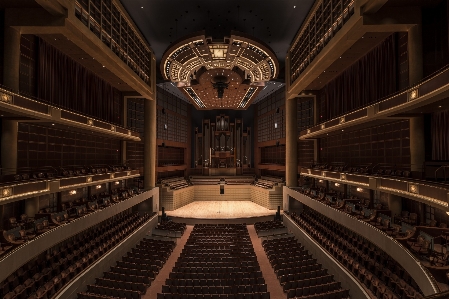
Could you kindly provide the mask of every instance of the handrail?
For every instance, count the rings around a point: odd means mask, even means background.
[[[369,227],[369,229],[378,233],[378,236],[381,236],[381,240],[374,241],[376,234],[364,235],[363,236],[392,256],[395,260],[399,262],[397,258],[401,258],[405,255],[403,253],[410,259],[414,261],[414,265],[411,263],[403,261],[404,265],[400,264],[411,275],[416,277],[416,272],[409,270],[416,270],[419,268],[426,277],[428,283],[430,283],[431,290],[429,289],[424,290],[416,279],[414,278],[424,293],[430,294],[432,292],[436,293],[439,292],[439,288],[438,284],[427,268],[423,266],[419,260],[405,248],[402,244],[379,229],[368,223],[360,220],[353,216],[348,214],[343,211],[336,209],[325,204],[295,190],[284,186],[284,192],[290,190],[290,189],[310,200],[314,203],[323,207],[328,211],[333,211],[345,216],[343,217],[330,217],[335,221],[347,227],[348,223],[343,224],[341,220],[344,219],[351,219],[351,222],[356,221],[350,225],[353,228],[348,228],[359,234],[361,234],[353,230],[354,227],[358,227],[357,231],[359,231],[364,226]],[[390,246],[393,245],[402,251],[400,252],[395,251],[393,246]],[[387,239],[391,241],[390,245],[384,244]],[[382,244],[380,246],[376,243]],[[384,249],[385,246],[389,248]]]
[[[443,169],[444,177],[444,182],[446,182],[446,168],[449,168],[449,165],[443,165],[441,166],[435,170],[435,181],[437,181],[437,174],[440,169]]]
[[[350,110],[344,112],[337,115],[335,115],[328,119],[324,119],[317,121],[317,123],[307,128],[310,128],[316,126],[334,119],[336,119],[356,111],[362,109],[369,107],[388,99],[408,91],[416,88],[420,85],[434,77],[435,77],[440,73],[449,69],[449,64],[447,64],[436,71],[423,78],[416,83],[408,86],[404,88],[385,96],[374,101],[361,106],[359,106]]]
[[[132,130],[132,128],[131,127],[106,120],[101,119],[97,116],[94,116],[65,106],[50,102],[41,98],[36,97],[29,94],[20,90],[18,91],[4,85],[0,84],[0,91],[2,92],[6,92],[12,95],[26,98],[29,100],[33,101],[53,107],[57,108],[78,114],[96,120],[106,123],[112,124],[116,127],[128,130]]]
[[[4,271],[0,271],[0,281],[2,281],[9,275],[25,263],[45,250],[62,241],[117,214],[130,208],[152,196],[155,193],[159,191],[157,187],[151,190],[145,191],[127,199],[111,205],[102,209],[97,210],[73,220],[68,223],[60,225],[52,229],[37,236],[33,239],[20,245],[4,255],[0,257],[0,268]],[[152,192],[152,194],[146,193],[147,192]]]

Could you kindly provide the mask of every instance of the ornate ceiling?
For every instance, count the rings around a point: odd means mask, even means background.
[[[275,55],[269,47],[260,42],[254,40],[241,33],[231,31],[231,35],[219,41],[206,37],[204,31],[194,34],[173,45],[166,50],[161,61],[161,71],[165,80],[173,81],[177,86],[196,107],[203,110],[218,109],[246,109],[264,87],[266,82],[277,77],[279,70],[279,64]]]

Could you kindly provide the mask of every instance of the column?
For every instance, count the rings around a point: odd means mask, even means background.
[[[19,77],[20,55],[20,32],[14,28],[5,25],[4,36],[4,66],[3,75],[4,81],[2,84],[15,91],[19,91]]]
[[[296,187],[297,185],[297,146],[297,98],[290,99],[286,98],[286,187]]]
[[[422,33],[422,28],[421,21],[419,20],[417,25],[410,28],[408,32],[408,48],[409,70],[409,85],[413,85],[420,81],[423,77],[423,56]],[[420,12],[418,12],[420,20],[421,19]]]
[[[127,145],[126,141],[123,141],[122,139],[121,144],[121,164],[124,165],[126,164],[127,159],[127,155],[126,148],[127,150]]]
[[[144,104],[144,164],[144,189],[150,189],[155,187],[156,163],[156,153],[157,149],[156,138],[156,100],[145,99]]]
[[[402,208],[402,198],[399,196],[391,194],[388,194],[388,207],[391,211],[392,216],[393,220],[395,216],[401,216]]]
[[[410,118],[410,147],[411,163],[411,171],[422,172],[422,167],[425,160],[425,147],[424,117],[421,116],[417,117]]]
[[[124,127],[127,127],[128,123],[127,121],[128,107],[127,102],[128,98],[129,97],[125,96],[123,98],[123,123],[122,123]],[[121,143],[121,164],[124,165],[126,164],[127,158],[127,151],[126,153],[127,146],[126,141],[122,140]]]
[[[39,198],[37,197],[31,197],[33,198],[29,198],[25,199],[25,214],[29,217],[34,217],[37,212],[38,214],[39,208]]]
[[[18,130],[18,122],[16,121],[2,119],[2,124],[1,149],[1,162],[3,170],[1,174],[15,174],[17,171],[17,152]]]

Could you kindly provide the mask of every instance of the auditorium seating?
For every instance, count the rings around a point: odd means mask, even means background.
[[[295,213],[287,214],[325,249],[331,254],[345,267],[362,283],[374,294],[379,298],[423,298],[418,286],[408,273],[395,261],[385,252],[361,236],[345,227],[313,210],[306,207],[305,211],[298,216]]]
[[[128,298],[137,299],[146,294],[147,290],[158,273],[172,252],[177,243],[170,241],[149,239],[145,238],[138,243],[127,255],[122,258],[122,261],[117,261],[116,266],[112,266],[109,271],[105,272],[102,278],[96,278],[96,285],[87,285],[87,291],[78,293],[78,298],[83,299],[106,298]]]
[[[232,178],[226,177],[225,179],[225,183],[228,185],[250,185],[254,183],[254,177],[252,176],[248,176],[250,177],[240,177]]]
[[[134,231],[151,217],[147,214],[142,215],[135,213],[123,212],[65,241],[54,246],[22,266],[5,280],[0,283],[0,295],[4,298],[50,298],[55,294],[74,277],[95,261],[110,249]]]
[[[240,298],[251,298],[264,299],[270,297],[256,257],[246,226],[242,224],[204,224],[195,226],[173,269],[163,287],[162,292],[157,295],[157,299],[174,298],[225,298],[229,299]]]
[[[170,190],[178,190],[190,186],[189,182],[183,177],[175,177],[173,178],[172,178],[161,180],[161,184],[166,187],[169,187]]]
[[[257,234],[258,233],[264,231],[274,230],[276,229],[285,228],[285,227],[281,221],[266,221],[264,222],[256,222],[254,225]]]
[[[190,177],[190,181],[192,185],[215,185],[220,184],[221,179],[220,178],[212,177],[192,177],[194,176]]]
[[[8,225],[9,229],[1,231],[0,256],[8,252],[15,247],[32,240],[37,236],[59,226],[69,223],[75,219],[86,215],[102,207],[103,208],[127,199],[137,194],[133,189],[120,188],[113,190],[108,194],[104,192],[97,195],[90,196],[89,198],[79,198],[72,201],[62,203],[60,211],[55,208],[48,208],[42,209],[32,217],[29,217],[24,213],[18,221],[15,217],[10,217]]]
[[[180,232],[182,236],[183,235],[186,229],[186,224],[184,223],[179,223],[171,221],[164,221],[157,225],[158,226],[154,229],[170,231],[175,232]]]
[[[267,176],[261,176],[261,178],[257,179],[254,184],[255,186],[260,187],[266,189],[272,189],[273,187],[283,183],[283,178]]]
[[[18,171],[19,173],[14,174],[2,175],[0,176],[0,180],[3,184],[10,183],[19,183],[30,182],[39,180],[59,178],[64,178],[88,175],[89,174],[97,174],[114,172],[118,172],[122,171],[131,170],[131,168],[127,166],[123,165],[93,165],[89,166],[77,165],[70,165],[72,166],[55,167],[47,166],[36,169],[30,168],[23,168]]]
[[[329,275],[327,272],[307,250],[292,236],[284,236],[286,237],[268,239],[262,241],[262,245],[269,260],[284,290],[287,294],[287,298],[326,298],[349,298],[349,291],[341,288],[340,283],[334,281],[333,275]],[[272,221],[272,225],[279,227],[279,223]],[[268,222],[264,222],[263,226],[269,226]],[[261,222],[254,225],[260,226]]]

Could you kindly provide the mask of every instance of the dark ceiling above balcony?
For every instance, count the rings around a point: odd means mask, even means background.
[[[149,42],[156,55],[159,64],[163,53],[172,43],[186,35],[202,30],[206,30],[206,36],[222,40],[224,36],[228,36],[231,30],[235,30],[245,33],[263,41],[272,48],[279,60],[281,69],[279,75],[280,79],[283,79],[285,57],[290,44],[312,5],[315,0],[225,0],[221,1],[215,0],[120,0],[137,25]],[[158,70],[158,76],[162,81],[162,77]]]

